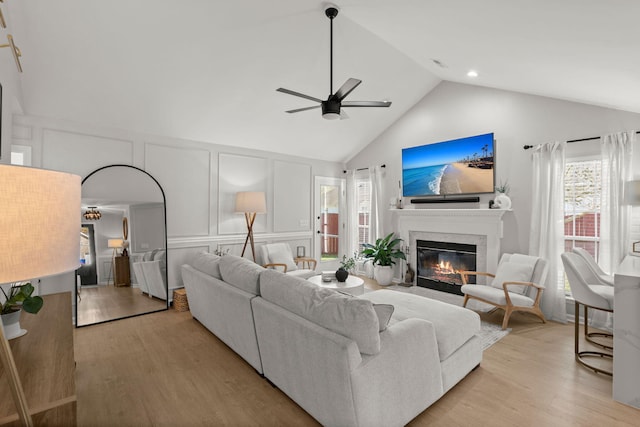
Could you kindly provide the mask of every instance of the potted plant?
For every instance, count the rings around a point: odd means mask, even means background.
[[[7,339],[16,338],[25,334],[26,330],[21,329],[19,324],[21,309],[29,313],[35,314],[39,312],[43,305],[44,301],[40,296],[32,296],[34,289],[33,285],[29,282],[25,283],[16,283],[12,284],[7,294],[4,288],[0,287],[0,289],[4,295],[5,299],[0,306],[0,311],[5,335]]]
[[[374,277],[378,284],[385,286],[390,285],[393,275],[392,266],[396,263],[396,259],[401,259],[406,260],[405,254],[398,246],[402,239],[394,238],[393,232],[383,238],[379,238],[373,245],[367,243],[363,244],[364,248],[361,253],[367,260],[372,260],[374,267]]]
[[[338,282],[344,282],[355,267],[355,261],[354,257],[347,258],[344,254],[340,262],[340,266],[336,272],[336,278]]]

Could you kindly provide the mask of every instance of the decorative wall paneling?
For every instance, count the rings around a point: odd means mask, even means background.
[[[270,185],[269,163],[267,159],[262,157],[248,156],[224,153],[219,153],[218,196],[218,234],[237,234],[246,232],[246,224],[244,215],[235,214],[235,194],[240,191],[261,191],[266,193],[267,213],[257,215],[254,224],[254,233],[258,234],[268,230],[268,219],[273,211],[273,200],[269,191]]]
[[[42,130],[42,168],[63,171],[77,174],[84,177],[93,171],[103,166],[111,164],[122,164],[131,165],[133,158],[133,142],[131,141],[66,131],[46,128]]]
[[[273,217],[274,221],[273,232],[304,231],[311,230],[311,198],[312,190],[311,165],[277,160],[273,162]]]
[[[295,253],[296,246],[305,246],[306,255],[312,254],[313,226],[311,211],[312,177],[317,175],[342,177],[343,164],[217,144],[144,134],[136,132],[39,117],[14,115],[12,125],[6,129],[13,137],[12,142],[32,147],[32,165],[86,175],[96,168],[116,163],[136,166],[152,174],[164,188],[167,198],[168,268],[169,287],[182,284],[180,267],[194,251],[224,249],[229,248],[232,254],[240,255],[246,234],[246,228],[243,215],[235,214],[235,192],[243,190],[266,191],[268,214],[257,216],[255,240],[257,246],[267,242],[284,241],[289,243]],[[44,294],[72,290],[75,283],[73,273],[43,279],[40,288]],[[110,271],[111,250],[97,254],[101,281],[106,282]]]
[[[210,175],[210,152],[202,149],[164,146],[155,144],[145,143],[145,165],[143,169],[156,178],[164,190],[167,201],[167,233],[169,237],[190,236],[205,236],[211,234],[210,225],[210,200],[211,196]]]

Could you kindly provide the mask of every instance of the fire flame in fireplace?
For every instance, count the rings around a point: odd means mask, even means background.
[[[456,272],[452,267],[451,263],[448,261],[441,261],[438,265],[438,269],[440,273],[449,274],[455,274]]]

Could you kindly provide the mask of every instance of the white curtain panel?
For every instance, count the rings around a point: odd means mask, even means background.
[[[351,256],[355,252],[359,250],[358,245],[358,216],[357,193],[357,170],[351,170],[347,171],[346,186],[347,218],[347,237],[346,252],[347,256]]]
[[[369,177],[371,184],[370,232],[369,237],[370,243],[375,243],[376,239],[383,237],[382,233],[383,211],[384,207],[382,186],[383,176],[383,170],[381,166],[371,166],[369,169]]]
[[[599,263],[602,269],[610,274],[622,260],[630,248],[630,228],[631,210],[630,206],[624,204],[625,187],[632,178],[632,151],[634,132],[622,132],[608,135],[601,137],[602,168],[601,227],[600,252]]]
[[[549,261],[549,269],[541,302],[541,308],[546,318],[561,322],[566,322],[566,308],[564,286],[564,277],[560,255],[564,252],[564,194],[565,142],[553,142],[535,147],[532,155],[533,163],[532,190],[533,196],[529,254],[544,258]]]

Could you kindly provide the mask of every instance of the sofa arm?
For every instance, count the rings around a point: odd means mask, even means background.
[[[411,318],[396,323],[388,327],[381,335],[381,352],[373,356],[364,356],[361,364],[352,374],[353,391],[358,425],[379,426],[404,425],[441,397],[444,393],[442,376],[434,325],[426,320]]]

